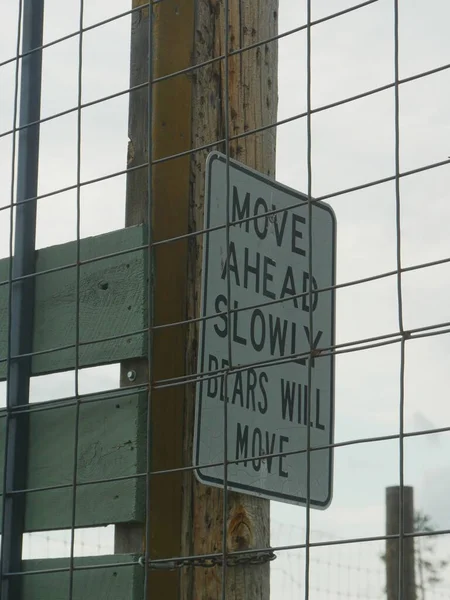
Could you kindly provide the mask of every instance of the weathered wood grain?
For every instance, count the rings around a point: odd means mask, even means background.
[[[74,558],[74,568],[89,566],[112,565],[99,568],[74,570],[73,600],[143,600],[143,589],[144,569],[137,564],[139,555],[122,555],[118,554],[111,556],[99,556]],[[69,571],[51,573],[33,574],[29,572],[50,569],[63,569],[69,566],[69,558],[59,558],[57,559],[43,559],[27,560],[23,562],[23,570],[30,573],[23,576],[22,600],[67,600],[69,592]],[[113,566],[120,563],[128,563],[124,566]]]
[[[196,70],[193,88],[192,137],[194,148],[225,138],[225,119],[229,120],[230,136],[237,135],[277,122],[277,42],[270,42],[229,58],[229,77],[227,82],[224,59]],[[183,554],[202,554],[221,552],[223,541],[223,491],[199,484],[189,472],[185,477],[183,517]],[[268,547],[270,540],[269,501],[242,494],[228,493],[227,544],[228,551]],[[278,28],[278,0],[229,0],[229,51],[243,48],[276,35]],[[198,64],[225,54],[225,3],[218,0],[198,0],[193,61]],[[230,156],[270,177],[275,175],[276,129],[272,128],[231,142],[229,146]],[[227,600],[267,600],[270,596],[270,571],[268,563],[261,566],[234,567],[227,570],[226,595]],[[222,575],[221,568],[187,570],[183,571],[182,600],[208,600],[222,597]],[[208,151],[199,151],[192,157],[190,211],[190,230],[201,230],[203,226],[203,210],[205,199],[205,167]],[[188,316],[194,318],[200,315],[202,235],[191,240],[189,261]],[[185,419],[185,462],[192,461],[193,416],[195,391],[193,386],[188,390]],[[198,327],[194,324],[190,329],[188,347],[188,373],[196,372],[198,340]],[[225,94],[228,89],[229,115],[225,115]],[[224,153],[228,150],[223,143],[216,148]]]
[[[90,481],[140,474],[145,472],[146,418],[146,394],[121,395],[117,394],[111,398],[80,404],[77,478],[76,513],[76,527],[85,527],[127,522],[143,522],[145,518],[145,482],[143,477],[88,485]],[[75,422],[76,407],[72,405],[29,413],[29,457],[27,489],[71,484],[73,475]],[[27,493],[26,502],[25,531],[33,531],[70,528],[72,520],[72,486],[64,488]],[[0,490],[2,493],[6,418],[3,411],[0,420]]]
[[[145,250],[132,250],[142,246],[146,237],[144,226],[139,226],[81,240],[80,247],[80,260],[84,261],[130,249],[129,253],[80,265],[80,277],[79,342],[79,366],[83,367],[118,362],[124,359],[144,356],[146,352],[146,333],[132,334],[138,331],[142,332],[147,325],[146,306],[147,271]],[[71,369],[75,367],[75,348],[57,350],[76,342],[76,299],[77,291],[75,267],[39,275],[45,271],[77,263],[76,241],[36,251],[36,280],[33,352],[56,351],[33,356],[31,374],[36,375]],[[0,285],[0,360],[7,358],[9,285]],[[9,280],[9,259],[0,260],[0,283]],[[0,362],[0,379],[6,379],[6,362]],[[116,336],[125,336],[106,342],[95,342],[102,339]]]
[[[147,222],[150,201],[153,220],[152,240],[158,241],[188,233],[188,211],[190,160],[189,155],[153,165],[151,194],[148,189],[148,172],[147,168],[130,171],[127,176],[126,225]],[[191,78],[184,74],[154,84],[152,114],[152,159],[158,160],[190,149]],[[194,0],[165,0],[153,5],[152,43],[153,73],[155,79],[188,67],[191,63],[194,21]],[[154,324],[158,325],[184,320],[186,312],[187,240],[163,244],[153,248],[152,260],[155,275],[153,285]],[[180,473],[152,476],[150,490],[150,521],[151,537],[147,541],[152,559],[180,555],[182,488],[182,477]],[[152,425],[152,458],[150,467],[154,472],[182,466],[183,411],[184,391],[181,386],[160,390],[152,389],[151,417]],[[140,382],[150,377],[152,382],[184,374],[186,331],[182,326],[154,331],[153,356],[150,375],[143,361],[127,361],[122,364],[122,373],[133,364]],[[130,94],[128,167],[132,168],[147,163],[149,159],[148,136],[148,90],[143,88]],[[132,86],[148,82],[149,32],[149,10],[147,6],[133,16],[131,36],[131,65],[130,82]],[[179,573],[175,571],[151,571],[149,579],[150,598],[179,599]],[[116,551],[130,550],[130,543],[138,544],[139,531],[120,526],[116,528]],[[143,0],[133,0],[133,8],[144,4]]]

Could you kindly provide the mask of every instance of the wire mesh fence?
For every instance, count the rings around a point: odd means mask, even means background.
[[[382,600],[385,596],[385,569],[381,559],[384,549],[383,544],[379,544],[374,548],[364,546],[358,549],[352,548],[331,549],[325,546],[322,556],[311,558],[312,575],[311,590],[319,598],[353,598]],[[271,575],[273,589],[284,598],[292,599],[304,596],[304,584],[303,577],[305,556],[299,551],[280,555],[273,567]],[[29,534],[26,538],[24,549],[24,558],[46,558],[70,555],[70,531]],[[114,532],[112,526],[100,529],[80,532],[75,544],[74,551],[76,556],[108,555],[113,551],[114,541]],[[450,591],[450,582],[448,578],[435,584],[426,583],[419,591],[418,598],[448,598]],[[290,526],[273,521],[271,525],[273,538],[295,543],[297,537]],[[324,540],[334,540],[333,534],[328,532],[318,532]],[[445,546],[437,549],[438,553],[446,550]]]
[[[317,2],[216,0],[135,2],[80,0],[63,6],[55,1],[16,0],[0,6],[0,380],[2,465],[2,598],[35,599],[33,577],[61,575],[59,598],[81,598],[81,580],[98,572],[98,587],[115,599],[111,572],[131,573],[116,583],[140,597],[253,597],[236,583],[245,569],[255,597],[298,598],[408,598],[410,572],[397,564],[412,559],[416,600],[450,597],[447,493],[450,480],[447,453],[450,425],[446,396],[448,385],[448,189],[449,8],[444,0],[424,6],[392,0]],[[387,542],[385,488],[399,485],[398,531],[387,534],[398,547],[395,561],[397,588],[386,589]],[[408,531],[404,488],[415,488],[414,529]],[[240,162],[257,170],[259,184],[249,180]],[[77,563],[78,557],[102,556],[102,563]],[[22,560],[68,558],[64,561],[21,564]],[[272,501],[268,502],[247,494],[248,487]]]

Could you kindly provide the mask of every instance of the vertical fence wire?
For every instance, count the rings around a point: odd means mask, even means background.
[[[145,560],[144,587],[144,597],[149,600],[154,599],[156,595],[152,593],[150,582],[150,571],[149,567],[151,558],[150,545],[152,531],[151,522],[151,515],[152,505],[151,501],[152,479],[152,429],[153,423],[152,418],[153,396],[153,355],[154,317],[155,269],[156,261],[153,254],[155,250],[152,246],[153,238],[153,139],[152,131],[153,119],[153,88],[154,84],[153,69],[154,54],[153,49],[154,40],[153,35],[153,14],[154,6],[151,2],[148,11],[148,61],[147,116],[148,120],[147,127],[147,140],[148,156],[147,179],[147,276],[148,280],[147,299],[148,322],[147,345],[147,367],[149,380],[148,385],[147,402],[146,441],[146,504],[145,527],[145,547],[144,556]]]
[[[309,280],[308,285],[308,316],[310,335],[307,363],[307,397],[306,468],[306,505],[305,528],[305,600],[310,600],[310,558],[311,548],[310,544],[311,528],[311,421],[313,349],[314,332],[313,301],[313,258],[312,254],[313,228],[312,189],[313,178],[312,149],[312,66],[311,14],[312,8],[311,0],[307,0],[306,7],[306,17],[307,25],[306,34],[307,38],[306,47],[306,94],[307,162],[307,179],[308,259]]]
[[[399,503],[399,563],[398,568],[399,584],[398,588],[399,600],[402,600],[406,588],[405,584],[404,569],[405,558],[404,547],[405,542],[404,519],[404,440],[405,396],[405,349],[406,340],[404,327],[402,277],[402,236],[401,209],[400,178],[400,105],[399,70],[399,0],[393,0],[394,18],[394,119],[395,141],[395,203],[396,225],[396,252],[398,323],[401,338],[400,353],[400,368],[399,377],[400,381],[399,400],[399,482],[400,486]],[[409,588],[406,593],[410,593]]]
[[[71,501],[70,555],[69,564],[68,596],[69,600],[73,600],[74,592],[74,555],[76,531],[78,463],[81,402],[79,381],[80,371],[80,295],[81,287],[80,282],[81,272],[81,178],[82,142],[82,106],[83,84],[83,37],[84,15],[84,0],[79,0],[79,22],[78,55],[77,88],[77,109],[76,174],[76,262],[75,275],[76,279],[75,290],[76,297],[75,308],[75,334],[74,365],[74,382],[76,403],[75,408],[73,455]]]
[[[15,64],[14,91],[13,114],[13,127],[11,157],[11,171],[9,230],[9,257],[8,280],[8,303],[7,326],[8,347],[6,368],[8,381],[11,367],[11,342],[12,332],[11,328],[12,320],[12,287],[13,275],[14,231],[14,209],[16,189],[16,153],[17,135],[15,131],[18,119],[19,93],[20,59],[19,61],[22,27],[22,21],[23,3],[21,0],[18,5],[17,38]],[[5,578],[4,571],[10,569],[10,561],[9,556],[4,555],[6,546],[3,535],[5,531],[6,509],[6,494],[9,481],[7,466],[9,454],[13,451],[8,443],[6,443],[3,464],[3,472],[2,523],[2,535],[0,551],[1,552],[0,569],[0,588],[2,591],[10,584]],[[6,405],[5,439],[8,440],[10,428],[11,414],[9,403],[8,393],[7,392]],[[4,595],[8,594],[7,588]]]
[[[224,123],[226,160],[225,209],[226,216],[225,220],[226,274],[227,316],[227,348],[228,364],[224,376],[223,438],[223,471],[224,475],[222,529],[222,573],[221,594],[222,600],[226,600],[227,582],[227,528],[229,499],[228,484],[228,401],[229,379],[230,371],[233,367],[232,344],[231,329],[232,331],[230,310],[231,302],[231,278],[229,265],[230,259],[230,210],[231,206],[230,201],[230,99],[229,70],[230,14],[230,7],[229,0],[224,0],[224,56],[223,63],[225,83],[224,90]]]

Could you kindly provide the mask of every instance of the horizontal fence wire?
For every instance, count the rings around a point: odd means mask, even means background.
[[[307,546],[318,549],[322,548],[326,549],[334,547],[355,547],[360,550],[374,542],[384,542],[387,540],[400,540],[401,536],[407,539],[418,539],[428,537],[437,537],[450,534],[450,530],[437,530],[431,533],[425,532],[417,532],[413,534],[378,536],[350,539],[335,539],[331,536],[320,541],[310,541],[310,543],[277,545],[264,548],[258,548],[246,550],[228,552],[230,557],[256,554],[265,551],[270,550],[276,553],[289,551],[306,550]],[[152,559],[149,563],[153,568],[177,561],[193,561],[196,559],[208,559],[219,558],[223,556],[222,552],[205,554],[196,554],[190,555],[156,559]],[[143,561],[116,563],[118,562],[108,562],[108,556],[105,556],[105,562],[101,564],[74,566],[73,570],[78,571],[87,571],[108,568],[113,568],[117,566],[126,567],[131,567],[138,564],[142,566]],[[62,567],[60,568],[52,568],[33,571],[27,571],[27,575],[36,575],[44,573],[64,572],[68,572],[72,569],[69,567]],[[22,573],[20,572],[12,572],[7,574],[18,578]],[[51,531],[46,537],[53,536]],[[70,553],[70,540],[68,543]],[[108,553],[110,553],[109,546]]]
[[[382,591],[384,576],[382,561],[372,567],[366,567],[360,554],[346,552],[336,556],[332,552],[323,557],[312,558],[311,563],[312,567],[320,570],[320,579],[316,576],[312,583],[311,591],[326,591],[329,597],[340,597],[364,599],[368,598],[383,599]],[[273,585],[282,586],[281,590],[284,597],[288,599],[295,598],[303,588],[303,581],[299,575],[298,566],[303,560],[302,556],[287,554],[282,561],[273,564]],[[26,558],[33,558],[38,551],[39,556],[50,557],[56,548],[61,548],[66,556],[69,551],[69,545],[66,537],[50,533],[46,534],[37,533],[28,536]],[[105,555],[111,552],[111,535],[97,531],[96,538],[88,532],[83,532],[77,543],[77,556]],[[435,587],[427,583],[425,590],[426,598],[447,598],[449,589],[440,585]],[[289,527],[282,523],[273,522],[272,527],[274,535],[291,537],[292,533]],[[332,539],[332,535],[322,532],[324,539]],[[362,553],[364,558],[364,549]]]
[[[450,432],[445,421],[409,430],[407,424],[408,396],[407,353],[414,340],[432,340],[450,333],[450,317],[445,320],[427,310],[427,323],[408,327],[405,306],[405,276],[412,273],[422,275],[450,263],[450,256],[412,261],[405,259],[403,223],[406,201],[402,183],[421,174],[442,175],[450,162],[450,156],[428,162],[425,151],[414,168],[402,168],[402,91],[410,84],[422,81],[427,85],[433,76],[448,73],[448,62],[401,77],[402,46],[400,36],[401,14],[399,0],[368,0],[313,19],[314,2],[306,0],[304,23],[247,45],[230,37],[234,0],[218,2],[225,14],[222,33],[224,51],[207,60],[155,76],[153,38],[155,23],[152,15],[148,20],[149,47],[147,81],[83,102],[84,48],[84,34],[121,21],[126,22],[171,0],[153,0],[86,26],[84,0],[80,0],[78,29],[50,40],[33,49],[0,59],[0,68],[16,68],[14,119],[8,129],[0,132],[0,142],[12,140],[12,182],[9,202],[0,206],[0,216],[9,215],[9,259],[12,264],[14,213],[24,201],[16,199],[15,139],[28,128],[56,121],[67,115],[76,115],[76,183],[27,197],[25,202],[36,203],[73,190],[76,194],[76,258],[64,265],[29,274],[13,275],[0,283],[0,293],[6,289],[11,299],[12,285],[71,270],[76,272],[75,342],[38,351],[0,356],[0,365],[74,349],[74,393],[68,397],[16,406],[0,411],[0,421],[58,410],[75,409],[71,482],[52,485],[7,489],[1,496],[10,498],[26,496],[29,503],[37,492],[71,489],[71,522],[61,555],[69,557],[69,566],[28,571],[26,577],[54,573],[68,573],[67,600],[75,600],[75,573],[100,569],[145,566],[145,597],[153,598],[151,569],[165,568],[179,561],[221,559],[220,598],[226,600],[231,558],[272,551],[279,554],[271,567],[272,595],[290,598],[389,598],[385,588],[386,567],[381,557],[386,542],[397,540],[399,547],[398,590],[401,599],[406,585],[402,563],[408,540],[443,539],[450,534],[446,526],[424,531],[405,531],[404,490],[407,483],[407,441]],[[230,268],[225,268],[226,309],[164,322],[155,315],[155,284],[158,274],[158,254],[177,244],[202,244],[214,234],[222,234],[227,248],[238,226],[259,222],[261,214],[235,218],[231,214],[232,145],[303,121],[307,132],[302,138],[306,165],[302,199],[282,208],[268,209],[262,216],[266,219],[304,208],[307,214],[307,255],[309,282],[306,291],[236,307]],[[251,457],[230,458],[230,405],[223,401],[223,422],[216,425],[223,438],[221,457],[204,463],[175,465],[168,468],[153,468],[154,450],[152,446],[153,410],[163,392],[184,387],[183,393],[209,382],[224,387],[224,398],[228,399],[233,377],[253,369],[276,369],[300,360],[307,365],[306,447],[287,451],[256,451]],[[78,565],[75,559],[84,553],[76,523],[78,494],[82,488],[115,481],[144,480],[146,489],[146,520],[141,529],[147,540],[153,538],[152,495],[160,480],[154,476],[186,475],[195,471],[214,472],[223,468],[223,497],[220,541],[216,552],[154,558],[150,545],[146,545],[139,561],[118,563],[108,562],[108,555],[115,553],[113,545],[94,544],[89,551],[92,556],[106,550],[103,564]],[[385,333],[348,335],[342,329],[334,342],[315,347],[313,334],[319,326],[313,309],[308,311],[309,347],[262,360],[237,361],[231,333],[233,318],[257,310],[287,305],[293,300],[313,303],[313,295],[319,299],[346,290],[366,289],[367,284],[392,280],[395,290],[397,313],[394,327],[389,320]],[[312,464],[320,452],[355,448],[392,441],[399,456],[396,478],[400,491],[398,534],[357,535],[324,534],[318,539],[316,511],[312,510]],[[398,348],[397,391],[391,398],[397,409],[395,432],[333,440],[326,444],[312,444],[313,364],[390,347]],[[395,243],[395,266],[375,273],[342,281],[340,275],[334,284],[313,288],[315,248],[313,223],[315,207],[331,202],[334,208],[344,197],[387,184],[393,184]],[[380,96],[385,92],[393,95],[393,167],[389,174],[349,186],[334,185],[327,193],[314,195],[316,183],[314,118],[337,108]],[[393,17],[393,77],[386,77],[387,83],[320,105],[313,100],[315,73],[313,33],[322,25],[335,23],[336,31],[349,14],[363,14],[379,4]],[[227,547],[227,530],[230,507],[230,469],[236,465],[245,467],[250,460],[285,458],[304,455],[307,475],[305,501],[295,539],[284,526],[271,526],[274,543],[237,551]],[[306,42],[306,110],[235,133],[231,127],[230,63],[235,59],[291,39],[295,34],[304,34]],[[107,404],[137,394],[146,395],[146,470],[134,474],[79,480],[80,411],[89,404]],[[85,340],[80,333],[82,273],[85,266],[118,257],[126,258],[137,251],[148,257],[145,274],[149,292],[146,299],[147,327],[125,333]],[[202,160],[206,151],[220,150],[225,156],[224,218],[219,225],[200,224],[172,236],[159,236],[153,211],[155,173],[158,168],[181,159]],[[176,152],[155,156],[152,128],[157,108],[154,97],[158,86],[186,77],[194,80],[201,70],[215,66],[223,70],[223,131],[217,132],[217,139]],[[141,163],[94,178],[82,178],[82,122],[85,109],[142,92],[146,95],[148,158]],[[86,259],[82,258],[82,191],[97,183],[131,177],[141,171],[146,173],[146,243]],[[76,105],[25,124],[17,125],[18,75],[23,59],[73,39],[78,41]],[[157,339],[178,328],[204,327],[213,320],[227,323],[225,366],[201,370],[193,368],[176,376],[162,377],[153,374]],[[146,350],[142,360],[151,376],[147,382],[82,394],[80,383],[80,352],[85,346],[114,341],[118,343],[144,334]],[[415,555],[417,599],[447,598],[450,594],[448,577],[443,566],[442,582],[420,583],[422,558]],[[335,552],[355,547],[361,552],[377,546],[377,563],[371,554],[367,561],[336,557]],[[54,548],[58,543],[51,532],[24,535],[24,541],[33,539]],[[2,573],[2,578],[20,578],[22,571]],[[354,200],[355,211],[364,212],[364,201]],[[422,200],[424,215],[430,210],[428,198]],[[315,554],[326,550],[327,557]],[[294,168],[298,159],[290,157]]]
[[[142,5],[127,12],[78,31],[65,37],[47,44],[27,53],[0,63],[0,67],[20,59],[29,54],[64,41],[70,37],[82,35],[89,30],[106,24],[112,21],[129,15],[136,11],[140,11],[146,7]],[[304,25],[248,46],[227,52],[227,56],[230,57],[261,47],[268,43],[277,41],[284,38],[307,29],[307,25]],[[214,58],[158,78],[151,78],[150,80],[153,84],[186,74],[194,72],[196,70],[214,63],[224,61],[226,55],[221,55]],[[148,87],[149,83],[143,83],[115,94],[101,98],[90,103],[81,104],[81,109],[91,106],[137,90]],[[311,23],[311,25],[317,25],[379,1],[380,0],[370,0],[356,6],[335,13]],[[58,113],[35,123],[23,126],[28,127],[35,124],[40,123],[57,118],[78,110],[75,106],[67,111]],[[0,136],[5,135],[9,135],[21,128],[20,126],[5,132],[1,132]],[[225,140],[220,140],[215,143],[220,143]],[[230,140],[233,139],[230,135]]]
[[[33,52],[47,48],[71,38],[87,32],[143,10],[164,0],[156,0],[149,4],[142,4],[129,10],[93,24],[85,27],[77,31],[52,41],[26,53],[19,53],[14,57],[0,62],[0,67],[5,66],[22,58]],[[267,43],[274,42],[294,34],[305,30],[307,26],[303,25],[266,39],[262,42],[258,42],[236,50],[230,50],[227,54],[228,57],[239,54],[250,49],[255,49]],[[179,75],[188,73],[200,67],[224,60],[225,54],[210,60],[172,73],[168,75],[155,78],[150,78],[150,81],[156,82],[175,77]],[[316,25],[349,13],[379,1],[380,0],[367,0],[367,1],[329,15],[323,18],[313,21],[310,25]],[[147,84],[142,84],[135,89],[142,87],[146,87]]]

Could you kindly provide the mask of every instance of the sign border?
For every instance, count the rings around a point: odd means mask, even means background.
[[[206,177],[204,215],[205,241],[203,245],[202,276],[202,283],[207,280],[207,271],[209,242],[211,186],[211,172],[214,161],[227,162],[227,156],[214,150],[206,158]],[[325,509],[330,505],[333,495],[334,453],[335,382],[335,355],[332,353],[330,370],[331,380],[330,433],[328,444],[331,446],[328,450],[330,463],[329,478],[329,493],[325,501],[317,501],[310,499],[309,506],[319,509]],[[228,480],[227,488],[231,491],[235,491],[275,501],[304,506],[308,506],[307,498],[267,490],[250,485],[236,483]],[[332,263],[332,319],[331,346],[335,345],[335,327],[336,295],[334,287],[336,283],[336,216],[331,206],[322,202],[318,202],[314,205],[329,213],[331,217],[333,258]],[[285,185],[281,184],[267,176],[239,162],[229,158],[229,166],[249,174],[278,190],[287,193],[301,201],[309,201],[307,196]],[[197,399],[197,390],[195,396],[196,401],[195,410],[195,432],[193,448],[194,466],[199,464],[199,454],[201,422],[202,392],[202,387]],[[205,465],[194,469],[194,473],[198,481],[202,484],[220,488],[224,488],[224,479],[208,476],[201,472],[211,467]],[[200,325],[202,329],[199,344],[197,360],[197,375],[199,362],[204,366],[205,339],[206,331],[202,321]],[[201,298],[200,319],[205,317],[204,311],[207,304],[207,285],[202,285]]]

